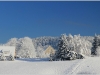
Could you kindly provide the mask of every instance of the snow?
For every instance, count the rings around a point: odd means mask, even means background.
[[[87,59],[83,59],[85,60],[81,63],[80,67],[79,65],[78,67],[74,72],[73,74],[81,74],[94,75],[100,75],[100,64],[99,66],[100,61],[100,57],[88,57]]]
[[[10,74],[11,75],[17,74],[32,75],[30,74],[35,75],[82,75],[86,74],[88,75],[92,74],[90,75],[95,75],[100,73],[100,64],[99,66],[100,61],[100,57],[89,57],[85,59],[70,60],[72,61],[67,60],[69,61],[47,61],[47,59],[38,59],[40,58],[31,59],[33,58],[29,59],[21,59],[13,61],[0,61],[0,74],[4,74],[6,75]]]

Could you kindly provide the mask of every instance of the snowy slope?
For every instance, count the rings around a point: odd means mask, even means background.
[[[79,75],[77,74],[82,75],[86,74],[89,75],[91,74],[92,75],[100,74],[100,64],[99,66],[100,61],[100,57],[91,57],[89,58],[84,59],[80,59],[69,61],[56,61],[50,62],[52,61],[48,61],[45,59],[23,59],[12,61],[0,61],[0,74],[4,74],[6,75],[10,74],[11,75],[17,74],[32,75],[30,74],[35,75]]]
[[[13,74],[11,75],[16,74],[25,74],[40,75],[65,75],[69,73],[75,65],[75,64],[80,62],[82,60],[68,61],[52,61],[54,62],[48,61],[42,61],[38,59],[39,60],[33,60],[35,59],[31,60],[33,59],[29,60],[22,60],[8,61],[1,61],[0,64],[0,74]]]
[[[76,68],[74,72],[71,74],[78,74],[76,75],[80,74],[78,75],[82,74],[83,75],[83,74],[90,75],[100,75],[100,57],[90,57],[86,59],[84,59],[84,60],[81,64],[81,65],[77,67],[79,68]]]

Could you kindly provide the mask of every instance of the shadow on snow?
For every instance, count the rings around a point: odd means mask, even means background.
[[[49,58],[21,58],[17,59],[14,60],[18,60],[21,61],[34,62],[42,62],[49,61]]]

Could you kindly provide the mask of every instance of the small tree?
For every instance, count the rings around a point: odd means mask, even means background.
[[[2,50],[0,57],[0,60],[3,61],[5,61],[6,60],[6,56],[5,58],[4,54]]]
[[[12,54],[10,54],[9,59],[10,61],[14,61],[14,58]]]

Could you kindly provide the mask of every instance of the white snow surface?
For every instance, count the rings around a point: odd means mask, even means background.
[[[70,60],[66,61],[47,61],[47,59],[36,59],[38,58],[32,59],[21,59],[13,61],[0,61],[0,75],[2,74],[3,75],[3,74],[6,75],[16,75],[14,74],[21,75],[86,75],[84,74],[89,75],[99,75],[100,73],[100,57],[87,57],[89,58],[81,59],[74,60],[68,61]]]

